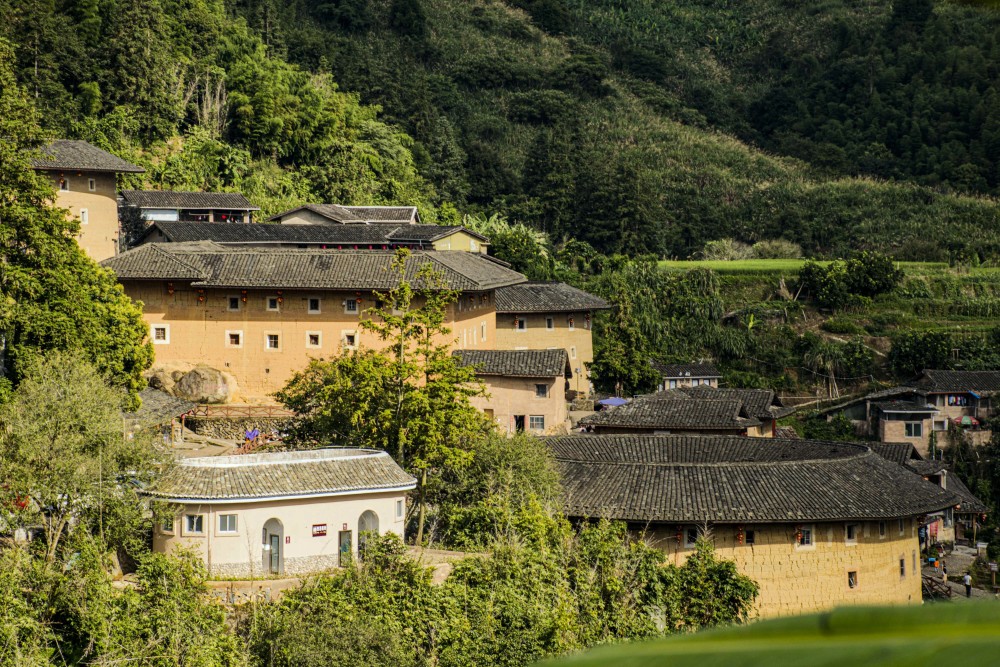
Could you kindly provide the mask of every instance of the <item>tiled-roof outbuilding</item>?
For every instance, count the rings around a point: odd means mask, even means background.
[[[741,403],[737,400],[705,400],[688,398],[664,397],[660,394],[635,397],[627,404],[603,410],[580,420],[580,425],[604,428],[671,430],[700,430],[710,431],[729,430],[738,431],[761,424],[758,419],[741,417]]]
[[[453,356],[457,357],[463,365],[476,366],[477,375],[488,376],[547,378],[568,376],[570,372],[568,356],[564,349],[545,349],[543,350],[458,350],[453,352]]]
[[[139,393],[141,404],[140,408],[134,412],[126,413],[122,417],[135,426],[141,428],[164,424],[193,410],[197,407],[196,403],[175,397],[162,391],[150,388],[146,388]]]
[[[575,517],[598,517],[639,522],[720,523],[792,523],[812,521],[875,520],[911,516],[942,510],[959,502],[957,495],[930,483],[908,470],[886,460],[862,444],[820,441],[748,438],[737,436],[610,436],[578,435],[546,438],[561,477],[566,514]]]
[[[201,501],[230,502],[245,500],[271,500],[386,491],[405,491],[415,487],[415,479],[407,473],[384,451],[356,449],[320,449],[305,451],[191,458],[180,461],[147,491],[149,495],[177,502]]]
[[[787,412],[774,404],[778,402],[774,391],[767,389],[719,388],[703,386],[698,387],[680,387],[676,390],[683,393],[696,400],[736,400],[741,404],[741,414],[746,417],[765,419],[775,418],[779,414],[783,415]]]
[[[523,283],[498,290],[496,294],[496,309],[498,313],[566,312],[574,312],[610,309],[610,304],[601,298],[561,282],[534,281]]]
[[[40,156],[31,160],[32,166],[39,170],[75,170],[97,172],[132,173],[145,173],[144,168],[130,163],[85,141],[73,140],[57,140],[40,149]]]
[[[144,244],[104,261],[101,265],[113,269],[120,280],[190,280],[194,287],[237,288],[340,289],[390,289],[398,283],[391,265],[395,256],[394,252],[353,250],[335,252],[319,249],[266,248],[227,246],[211,242],[191,243],[152,243]],[[448,288],[463,291],[484,291],[523,281],[523,275],[500,265],[477,253],[458,251],[431,251],[415,250],[407,263],[406,277],[419,287],[416,275],[422,265],[429,263],[441,274]]]
[[[218,209],[252,211],[258,211],[260,207],[254,206],[242,193],[222,192],[197,192],[175,191],[141,190],[127,190],[120,193],[122,198],[127,204],[138,208],[151,209]]]
[[[459,226],[379,224],[340,225],[299,225],[257,224],[237,225],[226,223],[215,223],[159,221],[152,224],[143,235],[147,240],[158,231],[168,242],[186,242],[209,241],[227,245],[234,244],[256,245],[277,244],[354,245],[370,245],[412,243],[430,243],[459,231],[483,238]]]
[[[922,371],[921,375],[911,384],[925,391],[938,393],[947,392],[970,392],[985,395],[1000,392],[1000,371],[969,371],[935,370],[930,369]]]

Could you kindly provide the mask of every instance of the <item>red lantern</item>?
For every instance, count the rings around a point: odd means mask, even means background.
[[[199,303],[203,303],[205,300],[205,293],[204,289],[198,289],[197,292],[198,296],[197,298]]]
[[[741,525],[737,527],[737,532],[736,536],[738,545],[742,545],[744,542],[744,527]]]
[[[683,528],[679,524],[676,528],[676,533],[675,537],[678,547],[680,546],[683,535]]]
[[[247,290],[241,290],[241,299],[242,303],[247,303]]]
[[[280,289],[276,292],[277,296],[277,300],[279,305],[283,304],[283,293]]]

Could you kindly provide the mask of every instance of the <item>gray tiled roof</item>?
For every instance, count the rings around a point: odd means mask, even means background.
[[[243,224],[159,221],[152,223],[143,236],[148,239],[155,231],[160,231],[169,242],[213,241],[224,244],[309,244],[334,246],[341,245],[387,245],[413,243],[430,243],[459,231],[463,231],[478,237],[478,235],[459,226],[385,224],[317,225]]]
[[[196,192],[174,191],[141,190],[128,190],[121,192],[122,198],[130,205],[140,208],[169,209],[219,209],[256,211],[261,209],[253,205],[242,193],[220,192]]]
[[[516,377],[526,377],[547,378],[567,376],[570,372],[568,357],[564,349],[542,350],[459,350],[453,352],[453,356],[457,357],[463,365],[474,365],[477,369],[477,375]]]
[[[721,374],[713,363],[666,364],[654,360],[650,362],[654,368],[666,379],[705,378],[721,378]]]
[[[981,394],[989,394],[1000,391],[1000,371],[962,371],[940,370],[923,370],[920,377],[912,383],[921,389],[931,392],[973,392]]]
[[[390,251],[332,251],[319,249],[264,248],[229,246],[208,242],[190,243],[150,243],[139,246],[102,262],[123,280],[192,280],[192,285],[199,287],[318,289],[391,289],[396,282],[390,267],[395,255]],[[415,281],[415,275],[422,265],[429,263],[440,272],[448,288],[465,291],[484,291],[524,280],[521,274],[499,265],[476,253],[457,251],[418,251],[413,251],[407,265],[407,278]]]
[[[610,436],[578,435],[544,438],[552,451],[561,477],[566,514],[576,517],[597,517],[642,522],[786,523],[897,518],[937,511],[957,504],[958,496],[921,479],[918,475],[881,457],[863,445],[837,442],[751,438],[735,436]]]
[[[909,443],[890,443],[873,442],[867,443],[870,448],[882,457],[899,465],[908,465],[912,460],[916,461],[920,461],[920,457],[915,447]]]
[[[154,426],[167,423],[176,418],[196,408],[196,403],[172,396],[162,391],[150,388],[140,391],[141,406],[137,411],[124,414],[124,418],[139,427]]]
[[[609,309],[610,305],[603,299],[561,282],[524,282],[523,283],[498,290],[496,294],[497,313],[564,312],[576,312]]]
[[[391,222],[411,224],[419,223],[419,216],[416,206],[343,206],[335,204],[307,204],[284,211],[273,216],[269,220],[279,220],[301,210],[308,210],[328,219],[332,222],[344,224],[372,222]]]
[[[31,161],[33,168],[41,170],[73,170],[124,173],[145,173],[144,169],[128,162],[106,151],[84,141],[70,140],[56,140],[41,149],[41,155]]]
[[[891,400],[875,402],[872,405],[884,412],[926,413],[938,412],[936,408],[927,404],[914,401]]]
[[[407,473],[384,451],[351,449],[321,449],[305,451],[192,458],[182,460],[154,483],[147,494],[178,501],[201,500],[214,502],[261,499],[279,499],[295,497],[413,489],[416,480]]]
[[[668,430],[727,430],[740,431],[760,424],[759,419],[748,419],[740,416],[741,404],[738,400],[698,400],[687,398],[664,397],[662,393],[645,396],[638,396],[626,404],[606,409],[581,419],[579,425],[606,428]]]
[[[701,386],[699,387],[680,387],[676,390],[698,400],[735,400],[741,403],[741,414],[746,417],[769,419],[775,418],[778,413],[787,413],[774,403],[778,402],[775,393],[770,389],[717,388]]]

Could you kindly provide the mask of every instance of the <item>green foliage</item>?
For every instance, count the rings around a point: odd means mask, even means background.
[[[849,441],[854,441],[858,439],[855,434],[853,426],[844,414],[840,413],[828,420],[825,416],[809,415],[803,421],[802,432],[803,438],[818,440]]]
[[[539,519],[539,529],[527,544],[495,543],[490,556],[463,558],[443,585],[431,586],[429,571],[407,558],[400,540],[391,533],[373,540],[364,562],[334,576],[322,577],[293,592],[243,626],[252,652],[260,664],[317,666],[343,663],[370,665],[515,666],[599,643],[656,636],[681,628],[696,628],[744,620],[757,593],[756,585],[716,558],[704,542],[685,566],[665,565],[663,554],[628,536],[624,525],[602,522],[573,531],[565,521]]]
[[[509,437],[492,432],[488,437],[474,440],[470,444],[471,462],[462,470],[446,470],[431,492],[430,500],[434,508],[430,521],[430,540],[448,548],[473,550],[522,532],[525,518],[541,510],[549,515],[556,510],[560,491],[559,482],[548,447],[539,439],[521,434]]]
[[[31,169],[29,160],[43,140],[37,114],[25,91],[16,84],[10,66],[10,47],[0,39],[0,136],[0,183],[4,192],[0,200],[0,258],[3,264],[0,285],[0,375],[16,385],[36,357],[50,350],[67,350],[83,352],[107,378],[130,393],[130,404],[135,407],[138,391],[144,384],[141,374],[152,362],[152,348],[145,340],[147,329],[138,307],[127,298],[112,273],[97,266],[74,241],[79,223],[50,205],[55,193],[44,177]]]
[[[891,348],[888,355],[887,361],[890,368],[896,375],[903,377],[912,377],[924,369],[947,368],[951,353],[951,336],[945,332],[925,331],[902,331],[893,336]]]
[[[10,401],[0,407],[0,470],[10,493],[29,500],[27,506],[5,518],[12,525],[26,527],[37,525],[43,526],[47,561],[54,562],[65,532],[85,527],[84,517],[94,517],[98,532],[102,530],[104,504],[139,503],[132,482],[149,480],[156,457],[149,443],[140,439],[124,442],[120,409],[124,399],[120,391],[107,386],[94,367],[77,356],[59,352],[51,354],[28,372]]]
[[[825,266],[812,262],[807,262],[802,268],[799,275],[799,281],[804,290],[813,297],[820,306],[831,308],[842,308],[846,306],[867,304],[871,298],[891,292],[903,281],[903,271],[895,266],[891,258],[881,253],[865,251],[846,261],[834,261]]]

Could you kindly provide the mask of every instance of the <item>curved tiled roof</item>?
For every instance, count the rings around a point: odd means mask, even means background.
[[[190,280],[195,287],[319,289],[391,289],[397,283],[391,266],[395,252],[354,250],[333,252],[319,249],[263,248],[227,246],[211,242],[190,243],[147,243],[106,260],[101,264],[115,271],[120,280]],[[441,273],[448,288],[457,290],[482,291],[520,282],[525,278],[520,274],[497,264],[476,253],[457,251],[418,251],[411,252],[406,271],[407,279],[414,281],[421,266],[428,263]]]
[[[169,242],[211,241],[223,244],[297,244],[352,245],[385,244],[415,242],[432,242],[461,230],[479,238],[479,235],[457,226],[385,224],[317,225],[244,224],[158,221],[149,226],[145,234],[147,238],[158,229]]]
[[[407,473],[384,451],[353,449],[322,449],[305,451],[194,458],[184,459],[162,476],[146,493],[176,502],[206,501],[217,502],[234,502],[244,500],[274,500],[301,497],[313,497],[394,490],[404,491],[415,487],[415,479]]]
[[[187,209],[220,209],[256,211],[261,209],[253,205],[242,193],[222,192],[197,192],[175,191],[141,190],[127,190],[121,192],[121,196],[128,204],[140,208]]]
[[[922,371],[921,375],[913,384],[926,391],[935,392],[974,392],[984,394],[989,394],[1000,391],[1000,371],[960,371],[927,369]]]
[[[498,313],[561,312],[568,312],[609,309],[610,305],[603,299],[561,282],[535,282],[522,283],[498,290],[496,294],[496,309]]]
[[[721,378],[722,376],[715,364],[709,363],[667,364],[652,360],[651,365],[665,378],[671,379],[694,378]]]
[[[452,353],[464,365],[476,366],[477,375],[515,377],[549,378],[568,375],[570,371],[568,356],[564,349],[545,349],[543,350],[457,350]]]
[[[85,141],[71,140],[57,140],[40,149],[40,156],[31,160],[31,164],[35,169],[44,170],[73,170],[107,172],[124,173],[145,173],[144,169],[118,157]]]
[[[686,394],[693,399],[702,400],[734,400],[740,402],[742,416],[766,419],[770,419],[776,416],[775,403],[776,396],[774,391],[767,389],[719,388],[700,386],[702,387],[679,387],[677,390]]]
[[[374,222],[391,222],[411,224],[419,223],[419,214],[416,206],[345,206],[334,204],[306,204],[281,212],[268,219],[272,221],[279,220],[291,214],[301,210],[308,210],[328,219],[332,222],[344,224]]]
[[[139,392],[141,406],[136,412],[126,413],[122,416],[134,425],[140,427],[154,426],[166,423],[196,408],[196,403],[175,397],[162,391],[150,388],[146,388]]]
[[[740,417],[741,403],[737,400],[697,400],[690,398],[679,399],[654,394],[635,398],[626,404],[603,410],[580,420],[580,425],[608,428],[627,428],[667,430],[743,430],[750,426],[757,426],[761,423],[758,419]]]
[[[864,445],[838,442],[749,438],[735,436],[611,436],[578,435],[545,438],[555,458],[562,482],[567,515],[647,522],[773,523],[882,519],[924,514],[956,505],[959,496],[927,482],[909,470],[885,460]]]

